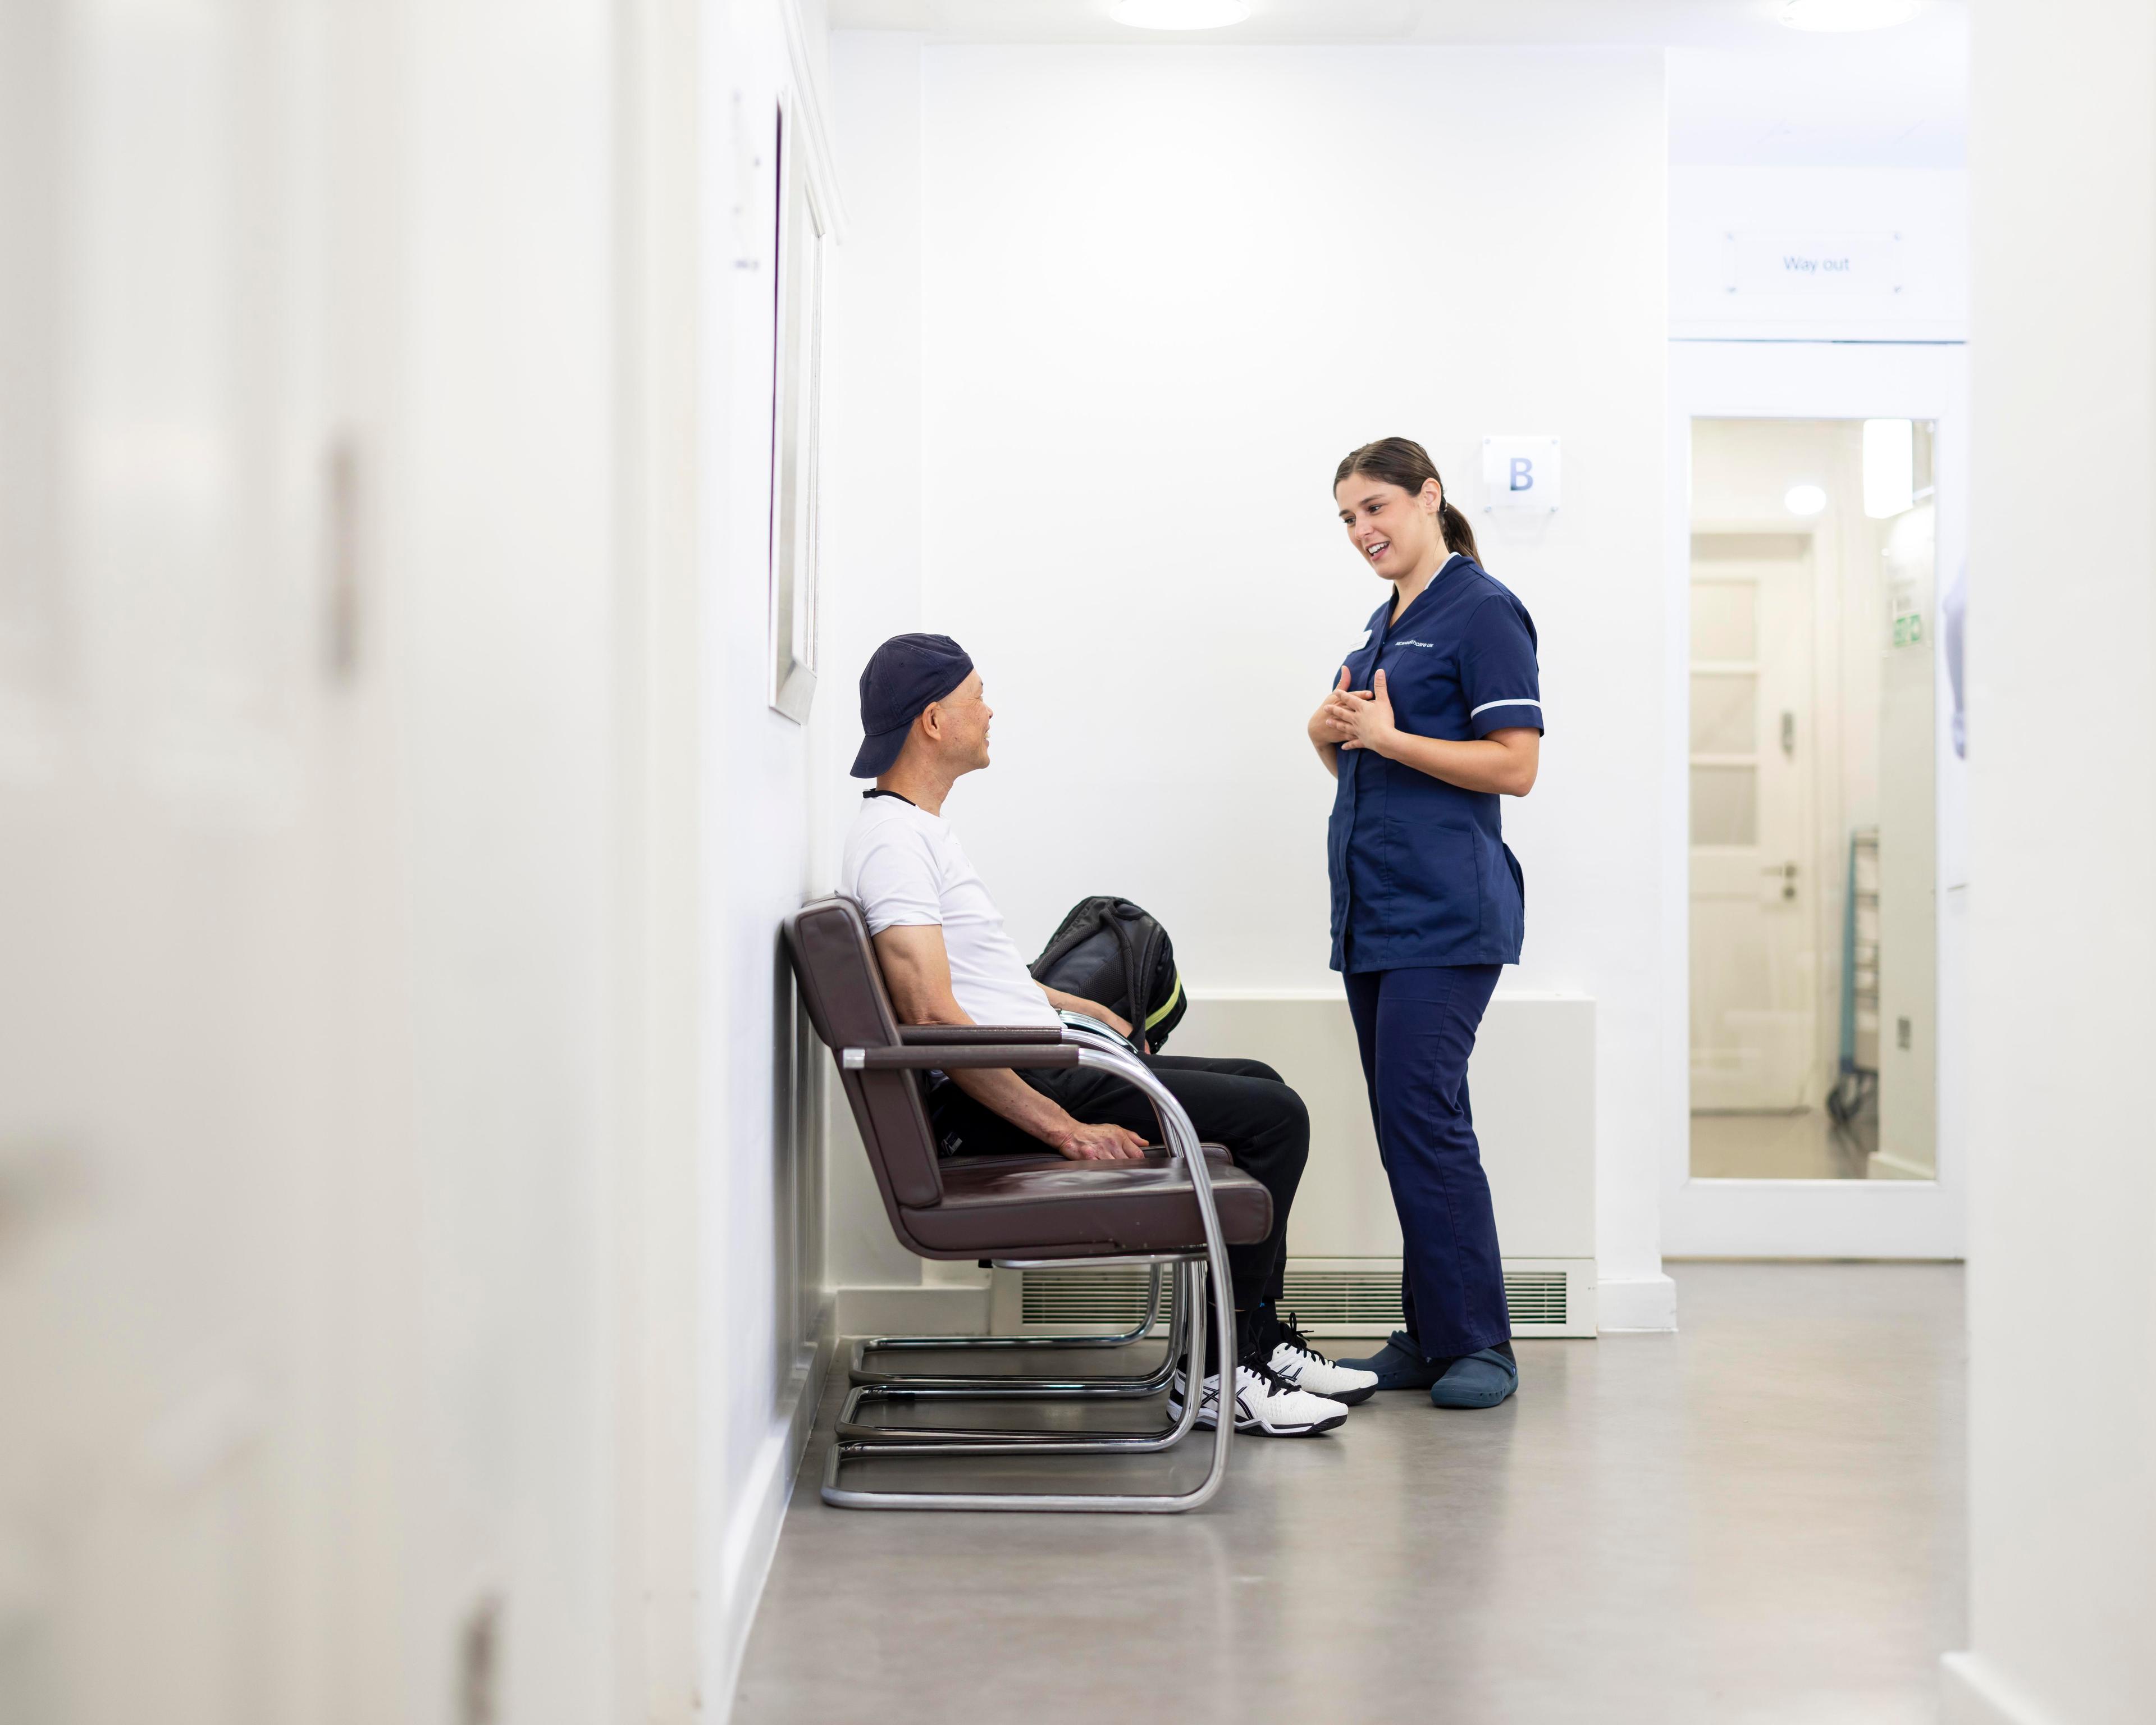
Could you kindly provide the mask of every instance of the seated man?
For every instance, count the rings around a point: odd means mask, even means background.
[[[904,1023],[1058,1026],[1060,1009],[1086,1014],[1128,1035],[1130,1026],[1099,1004],[1046,989],[1034,981],[941,810],[957,778],[988,765],[990,711],[970,659],[947,637],[909,634],[886,641],[872,657],[860,680],[864,742],[852,774],[875,778],[844,848],[842,889],[861,904],[899,1019]],[[1301,1098],[1260,1062],[1142,1056],[1189,1114],[1201,1141],[1219,1143],[1272,1194],[1274,1227],[1263,1243],[1229,1248],[1240,1349],[1235,1415],[1238,1430],[1298,1436],[1329,1431],[1376,1388],[1376,1374],[1329,1362],[1277,1316],[1288,1214],[1308,1153],[1308,1120]],[[943,1155],[1038,1152],[1044,1145],[1073,1160],[1137,1160],[1156,1122],[1150,1101],[1126,1082],[1097,1070],[963,1070],[932,1082],[927,1109]],[[1217,1419],[1219,1377],[1210,1358],[1198,1419],[1209,1427]],[[1176,1376],[1173,1409],[1188,1392],[1188,1361]]]

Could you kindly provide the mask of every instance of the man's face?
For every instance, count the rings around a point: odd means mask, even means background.
[[[978,670],[970,673],[956,691],[927,709],[924,716],[944,762],[958,773],[986,768],[989,763],[989,729],[993,713],[985,701],[983,680]]]

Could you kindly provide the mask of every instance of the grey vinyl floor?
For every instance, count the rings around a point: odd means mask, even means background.
[[[826,1508],[816,1493],[841,1372],[826,1398],[747,1653],[732,1717],[742,1725],[799,1722],[1334,1721],[1693,1725],[1895,1725],[1934,1719],[1938,1656],[1964,1643],[1963,1331],[1960,1271],[1938,1265],[1676,1265],[1681,1332],[1521,1344],[1522,1392],[1496,1411],[1445,1414],[1409,1394],[1378,1395],[1325,1439],[1238,1441],[1229,1485],[1205,1512],[1168,1517],[865,1512]],[[971,1464],[1029,1485],[1192,1476],[1197,1456]],[[850,1484],[956,1486],[957,1464],[905,1460],[849,1467]]]
[[[1824,1108],[1784,1113],[1753,1114],[1695,1113],[1691,1117],[1690,1169],[1692,1178],[1873,1179],[1876,1180],[1931,1178],[1933,1171],[1909,1163],[1906,1155],[1866,1155],[1839,1139]]]

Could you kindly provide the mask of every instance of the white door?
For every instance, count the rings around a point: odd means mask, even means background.
[[[311,1414],[313,1286],[295,1270],[321,1247],[299,1229],[332,1204],[324,1064],[336,941],[307,884],[341,833],[320,737],[324,697],[310,652],[318,542],[311,315],[300,293],[311,141],[285,95],[300,64],[274,8],[33,8],[34,26],[0,32],[0,212],[18,292],[0,292],[0,1717],[249,1725],[295,1717],[285,1672],[264,1651],[316,1645],[314,1574],[289,1558],[300,1518],[331,1502],[332,1482],[299,1440]]]
[[[1697,533],[1692,541],[1690,752],[1691,1105],[1695,1112],[1789,1112],[1815,1099],[1818,968],[1814,939],[1810,778],[1812,657],[1810,540],[1804,534]]]
[[[685,223],[626,222],[612,140],[669,140],[628,97],[620,44],[687,66],[670,28],[630,30],[628,10],[333,3],[122,5],[56,0],[0,18],[0,1721],[8,1725],[391,1725],[660,1717],[634,1679],[697,1670],[691,1585],[711,1539],[693,1485],[711,1441],[696,1412],[700,1115],[695,1111],[704,972],[679,963],[699,900],[701,633],[635,610],[659,578],[613,562],[623,526],[698,542],[657,507],[616,513],[615,489],[674,469],[608,427],[629,403],[613,356],[679,374],[680,346],[647,350],[623,306],[695,305],[694,282],[608,273],[633,228],[699,244],[694,177]],[[613,669],[633,663],[689,717],[622,745]],[[613,850],[611,821],[654,807],[691,836],[675,850]],[[671,619],[693,616],[701,566],[685,552]],[[678,1226],[646,1193],[663,1157]],[[644,1230],[689,1245],[644,1255]]]

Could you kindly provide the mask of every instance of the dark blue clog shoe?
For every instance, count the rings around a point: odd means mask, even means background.
[[[1449,1409],[1483,1409],[1496,1406],[1516,1392],[1520,1377],[1516,1362],[1491,1348],[1460,1358],[1430,1386],[1430,1395],[1433,1406]]]
[[[1439,1383],[1444,1367],[1425,1360],[1410,1337],[1405,1332],[1395,1331],[1378,1353],[1367,1358],[1337,1361],[1342,1367],[1376,1373],[1378,1390],[1430,1389]]]

